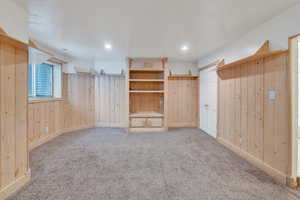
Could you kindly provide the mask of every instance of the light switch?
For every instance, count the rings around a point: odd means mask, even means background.
[[[269,100],[276,100],[277,96],[276,92],[274,91],[270,91],[269,90],[268,95]]]

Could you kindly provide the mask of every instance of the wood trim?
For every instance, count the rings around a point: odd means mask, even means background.
[[[141,69],[135,68],[131,68],[128,70],[138,72],[164,72],[164,69],[149,69],[145,68]]]
[[[92,128],[95,126],[93,125],[89,125],[91,126],[85,126],[75,127],[74,129],[74,127],[61,130],[61,131],[56,133],[56,134],[49,135],[48,137],[45,137],[35,142],[30,144],[29,147],[29,151],[30,151],[36,148],[41,145],[46,143],[59,136],[65,133],[70,133],[74,131],[82,130]]]
[[[47,51],[42,49],[43,48],[39,48],[32,40],[29,40],[28,45],[28,46],[44,53],[52,57],[47,61],[49,61],[53,63],[63,65],[63,64],[67,64],[67,62],[55,57],[53,54]]]
[[[300,33],[289,37],[289,40],[293,39],[297,37],[300,37]]]
[[[285,175],[276,169],[275,169],[258,159],[247,152],[243,151],[243,150],[236,147],[222,139],[223,138],[218,137],[217,140],[220,143],[241,157],[257,167],[272,177],[277,181],[282,184],[286,185],[286,181],[287,179],[286,175]]]
[[[256,54],[242,59],[228,64],[223,65],[218,67],[218,71],[219,71],[233,67],[234,67],[250,62],[255,61],[260,59],[265,58],[282,54],[288,52],[288,50],[278,50],[276,51],[275,51],[263,53]]]
[[[20,41],[5,34],[0,33],[0,40],[4,40],[3,41],[12,45],[18,48],[25,50],[27,50],[28,46],[28,44]]]
[[[7,34],[4,30],[4,28],[3,30],[0,26],[0,34],[4,35],[8,35]]]
[[[198,119],[197,122],[169,122],[168,125],[170,128],[197,128],[198,126]]]
[[[39,49],[35,43],[31,40],[29,40],[28,45],[33,48],[38,49]]]
[[[297,180],[297,184],[300,189],[300,177],[298,177]]]
[[[99,123],[99,122],[95,124],[95,127],[103,127],[118,128],[127,128],[126,123],[110,123],[109,127],[107,124],[108,123],[102,122]]]
[[[225,65],[225,60],[223,58],[218,64],[217,62],[217,66],[218,68],[224,65]]]
[[[201,67],[199,67],[199,71],[200,71],[216,66],[219,62],[220,64],[220,60],[218,60],[216,61],[211,63],[205,66]]]
[[[38,50],[44,53],[49,55],[49,56],[53,57],[54,55],[50,53],[49,52],[44,50],[40,48],[31,40],[29,40],[28,46]]]
[[[168,129],[164,127],[160,128],[134,128],[130,127],[129,130],[129,132],[158,132],[167,131]]]
[[[172,77],[176,78],[189,77],[196,77],[196,78],[199,76],[195,76],[187,74],[180,74],[176,75],[170,75],[167,77],[171,78],[169,77],[173,78]]]
[[[164,79],[129,79],[129,82],[164,82]]]
[[[298,186],[297,179],[295,179],[291,177],[287,177],[286,182],[287,186],[293,188],[299,187]]]
[[[300,34],[296,35],[289,38],[288,47],[289,52],[288,59],[288,92],[288,106],[289,106],[288,110],[289,114],[288,113],[289,119],[288,118],[289,124],[289,150],[288,154],[289,158],[288,169],[288,175],[294,180],[290,182],[297,182],[297,178],[298,158],[298,148],[299,148],[297,140],[298,130],[298,111],[299,107],[298,102],[298,89],[297,91],[299,78],[298,77],[298,70],[297,66],[295,67],[293,66],[297,63],[294,63],[293,54],[293,40],[297,39],[296,38],[296,37],[300,37]]]
[[[167,131],[168,129],[168,124],[169,118],[168,109],[169,109],[168,105],[169,91],[169,86],[168,81],[169,81],[168,77],[169,73],[170,73],[169,68],[168,58],[164,58],[163,60],[164,74],[164,92],[164,100],[163,98],[164,103],[163,107],[164,111],[163,126],[164,131]]]
[[[31,170],[29,169],[23,176],[19,178],[14,182],[4,188],[0,191],[0,199],[4,199],[6,198],[21,188],[28,182],[30,181],[31,175]]]
[[[59,101],[64,101],[64,99],[62,98],[29,98],[28,103],[31,104],[44,102]]]
[[[63,132],[59,132],[54,134],[49,135],[46,137],[40,139],[30,144],[29,145],[29,151],[30,151],[41,145],[46,143],[51,140],[60,135],[64,133]]]
[[[83,126],[75,127],[67,128],[62,130],[62,133],[69,133],[75,131],[87,129],[96,127],[95,126],[94,124],[92,125]]]
[[[256,51],[255,55],[262,54],[260,53],[265,53],[270,51],[270,43],[268,39],[267,41],[265,41],[261,47]]]
[[[168,76],[168,80],[172,80],[183,79],[190,79],[188,80],[192,79],[195,80],[193,79],[198,79],[198,76],[188,75],[170,75],[172,76]]]
[[[93,73],[95,72],[89,72],[91,71],[87,72],[80,71],[78,67],[74,67],[74,72],[75,70],[76,74],[81,75],[95,75]]]
[[[131,90],[128,92],[133,93],[164,93],[164,90]]]

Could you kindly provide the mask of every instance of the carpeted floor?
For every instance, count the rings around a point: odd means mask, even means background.
[[[97,128],[65,134],[44,145],[33,150],[30,156],[32,175],[31,181],[21,190],[8,199],[13,200],[149,200],[269,200],[292,200],[300,199],[300,191],[277,184],[269,177],[261,171],[246,162],[205,134],[196,129],[180,129],[172,130],[166,133],[135,133],[127,134],[123,129]]]

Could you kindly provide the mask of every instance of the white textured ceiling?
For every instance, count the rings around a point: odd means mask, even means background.
[[[194,60],[211,52],[246,33],[251,29],[299,2],[299,0],[15,0],[27,9],[29,13],[29,24],[30,36],[34,39],[44,43],[58,50],[68,49],[67,53],[74,57],[82,59],[119,59],[125,57],[158,57],[162,56],[184,60]],[[105,42],[110,42],[113,46],[112,51],[106,51],[103,47]],[[190,45],[190,50],[184,53],[179,50],[182,44]]]

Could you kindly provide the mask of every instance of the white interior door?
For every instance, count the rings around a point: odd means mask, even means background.
[[[210,135],[214,137],[216,137],[217,123],[217,77],[216,68],[211,68],[204,70],[200,71],[200,78],[199,82],[200,86],[200,99],[199,97],[200,103],[199,110],[200,116],[200,120],[199,124],[201,129]]]

